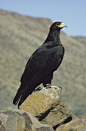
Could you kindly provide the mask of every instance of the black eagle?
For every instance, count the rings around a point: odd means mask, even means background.
[[[57,70],[57,69],[60,65],[62,61],[64,54],[64,48],[62,44],[61,45],[60,36],[60,31],[63,27],[67,27],[66,26],[64,23],[60,22],[55,22],[51,25],[49,33],[44,43],[32,54],[27,63],[23,74],[21,78],[21,84],[13,101],[13,104],[15,104],[15,106],[18,102],[18,108],[21,105],[28,96],[29,95],[34,91],[36,87],[42,83],[44,87],[51,86],[51,81],[53,77],[53,72]]]

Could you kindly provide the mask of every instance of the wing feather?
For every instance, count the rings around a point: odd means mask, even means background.
[[[21,82],[26,84],[29,83],[34,76],[34,75],[38,75],[42,74],[41,76],[43,75],[45,77],[47,73],[52,72],[57,68],[60,62],[63,58],[64,50],[62,46],[63,45],[61,45],[54,44],[54,47],[52,42],[47,42],[49,43],[44,44],[37,49],[30,58],[26,65],[25,71],[24,72],[21,78]]]
[[[14,104],[17,104],[18,102],[18,107],[22,104],[29,94],[31,94],[39,84],[43,83],[44,79],[51,74],[58,68],[61,63],[62,59],[63,59],[64,49],[62,46],[63,45],[56,45],[54,44],[54,47],[52,44],[54,43],[51,42],[44,44],[35,51],[30,58],[26,65],[25,71],[24,72],[21,78],[21,85],[13,101]]]

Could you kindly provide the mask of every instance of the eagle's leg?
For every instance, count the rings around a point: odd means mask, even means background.
[[[50,84],[46,84],[45,87],[46,89],[51,88],[51,84],[49,83]]]
[[[43,81],[43,85],[46,89],[51,88],[51,83],[53,76],[53,72],[51,73],[47,76],[45,78]]]

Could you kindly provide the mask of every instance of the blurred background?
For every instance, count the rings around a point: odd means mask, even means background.
[[[64,28],[61,32],[61,41],[65,49],[65,54],[64,59],[61,65],[58,70],[54,73],[54,76],[52,84],[54,85],[61,86],[63,89],[61,95],[60,93],[61,98],[68,108],[68,109],[74,113],[77,117],[82,118],[86,112],[86,16],[85,18],[86,12],[86,1],[84,0],[71,0],[73,1],[65,0],[66,1],[60,0],[61,1],[53,0],[54,1],[46,0],[41,1],[39,0],[32,0],[34,1],[28,0],[14,0],[16,1],[10,0],[0,0],[0,109],[7,108],[5,107],[9,107],[18,108],[14,106],[12,102],[15,95],[20,84],[20,79],[25,67],[27,61],[33,52],[43,43],[47,36],[49,29],[49,28],[52,23],[52,22],[59,21],[64,22],[67,26],[67,28]]]

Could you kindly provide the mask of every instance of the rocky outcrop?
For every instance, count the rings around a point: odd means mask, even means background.
[[[76,118],[67,123],[60,126],[55,130],[57,131],[86,131],[86,122],[85,122],[78,118]]]
[[[20,109],[14,109],[10,108],[6,109],[0,111],[0,131],[86,131],[86,115],[81,119],[78,118],[71,113],[64,104],[60,97],[59,96],[57,91],[55,88],[51,88],[47,89],[44,88],[44,89],[35,92],[30,96],[28,98],[20,107]]]
[[[83,118],[81,119],[85,121],[86,121],[86,113]]]
[[[83,131],[85,131],[85,117],[82,119],[80,119],[74,116],[67,108],[61,99],[58,94],[58,90],[54,89],[56,88],[51,88],[47,89],[45,88],[41,90],[33,93],[20,107],[20,109],[24,110],[31,113],[32,114],[38,119],[41,123],[50,125],[52,126],[54,130],[58,131],[62,131],[62,130],[66,131],[70,131],[71,129],[71,131],[82,130],[83,127]]]
[[[52,127],[46,124],[41,124],[33,115],[29,113],[18,109],[14,109],[8,108],[9,109],[5,109],[1,111],[0,112],[0,131],[54,131]]]
[[[45,88],[40,91],[33,93],[20,107],[20,109],[24,110],[31,113],[32,114],[40,121],[42,122],[40,123],[47,124],[48,124],[52,126],[53,128],[62,124],[63,123],[65,123],[65,121],[71,121],[71,118],[72,120],[74,116],[72,114],[66,107],[60,98],[56,90],[57,89],[51,88],[47,89]]]

